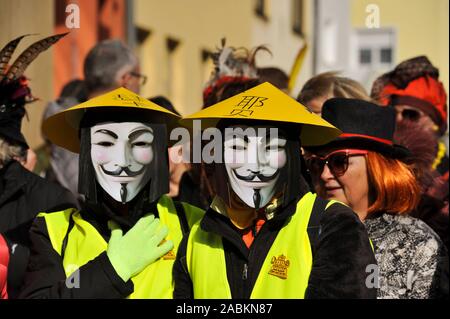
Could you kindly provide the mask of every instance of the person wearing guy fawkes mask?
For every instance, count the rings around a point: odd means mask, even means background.
[[[350,208],[334,201],[326,201],[309,192],[301,176],[301,145],[321,145],[339,135],[340,131],[267,82],[220,102],[182,120],[188,125],[194,120],[201,120],[202,128],[217,127],[222,134],[221,156],[207,168],[214,180],[216,195],[201,221],[195,224],[180,245],[174,267],[174,298],[376,298],[376,286],[366,286],[366,266],[377,264],[364,226]]]
[[[43,124],[43,130],[52,142],[71,151],[80,153],[80,163],[79,192],[87,198],[81,210],[71,209],[40,214],[34,223],[30,235],[33,247],[22,296],[28,298],[172,298],[172,267],[179,242],[191,225],[204,214],[201,210],[183,203],[175,203],[167,196],[168,186],[167,132],[176,122],[178,116],[124,88],[119,88],[49,117]]]

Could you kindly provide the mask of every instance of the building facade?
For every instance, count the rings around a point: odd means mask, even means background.
[[[227,45],[250,48],[263,44],[272,51],[272,56],[262,52],[257,58],[257,66],[275,66],[290,74],[296,56],[304,44],[308,47],[304,62],[290,94],[295,97],[307,79],[320,72],[336,70],[359,81],[369,90],[372,82],[379,75],[407,58],[424,54],[440,69],[441,79],[448,91],[449,50],[448,33],[448,0],[226,0],[38,0],[0,0],[0,47],[13,38],[23,34],[38,33],[23,40],[16,52],[20,52],[35,40],[51,34],[67,31],[72,33],[47,52],[40,55],[37,62],[28,67],[26,74],[31,80],[32,92],[42,100],[27,106],[29,121],[24,120],[23,130],[32,148],[37,148],[43,141],[40,132],[43,111],[47,102],[56,98],[62,86],[69,80],[82,77],[82,66],[85,55],[96,42],[109,38],[119,38],[126,42],[135,50],[141,61],[141,70],[149,79],[140,92],[145,97],[160,95],[168,97],[183,115],[197,111],[202,105],[202,90],[213,68],[209,54],[219,46],[222,38],[226,38]],[[68,8],[72,4],[79,8],[80,23],[78,28],[68,28],[67,20],[72,11]]]

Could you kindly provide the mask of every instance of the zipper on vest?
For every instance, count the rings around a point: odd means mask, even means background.
[[[246,262],[244,265],[244,266],[242,274],[242,278],[243,280],[247,280],[248,276],[248,266]]]

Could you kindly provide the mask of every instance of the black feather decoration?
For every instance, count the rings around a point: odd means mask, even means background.
[[[27,36],[29,35],[23,35],[15,39],[6,44],[4,48],[0,51],[0,82],[2,81],[5,76],[5,71],[9,61],[17,46],[23,37]]]
[[[29,46],[15,61],[10,68],[6,75],[6,76],[9,81],[17,79],[21,76],[30,63],[42,52],[46,50],[64,36],[68,34],[68,32],[60,34],[51,36],[38,41]]]

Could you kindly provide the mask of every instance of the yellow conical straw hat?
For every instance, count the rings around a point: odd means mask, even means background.
[[[218,121],[222,119],[249,120],[261,120],[292,123],[297,123],[302,125],[301,136],[302,145],[309,146],[320,145],[325,144],[339,136],[341,131],[320,117],[311,112],[304,106],[268,82],[266,82],[234,96],[184,118],[181,122],[187,126],[191,126],[193,120],[200,119],[202,128],[213,127],[217,126]]]
[[[168,130],[176,126],[179,120],[179,116],[152,102],[124,88],[119,88],[97,97],[58,113],[48,118],[44,121],[42,126],[43,132],[51,142],[57,145],[76,153],[79,153],[79,128],[82,117],[89,109],[102,108],[108,109],[123,108],[124,113],[132,112],[136,110],[148,110],[148,118],[143,118],[142,121],[147,121],[151,123],[156,114],[161,119],[168,125]]]

